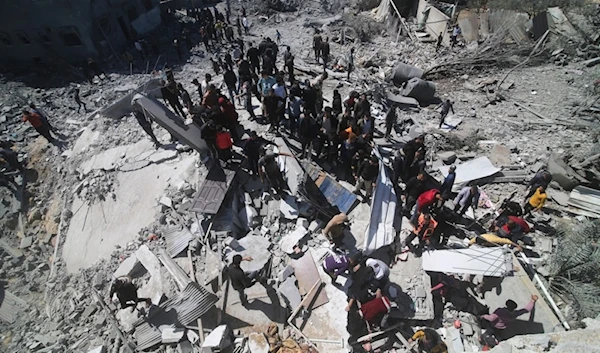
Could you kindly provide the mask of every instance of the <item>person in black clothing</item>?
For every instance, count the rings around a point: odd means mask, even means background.
[[[304,87],[302,98],[305,104],[304,108],[305,112],[309,112],[313,118],[317,118],[317,112],[316,108],[317,96],[318,94],[315,88],[311,84],[309,80],[306,80],[305,83],[305,89]]]
[[[339,141],[338,140],[338,132],[337,128],[339,123],[336,117],[334,116],[330,107],[325,107],[324,113],[320,131],[318,144],[315,151],[318,158],[323,150],[325,148],[325,157],[330,161],[337,159]]]
[[[227,66],[224,73],[223,78],[223,80],[228,89],[230,98],[233,105],[235,106],[235,97],[238,93],[237,84],[238,80],[237,77],[230,66]]]
[[[250,41],[248,50],[246,54],[248,59],[255,74],[257,74],[257,75],[261,72],[260,67],[260,54],[258,48],[257,50]]]
[[[317,138],[318,134],[318,125],[311,115],[305,113],[301,115],[299,121],[299,127],[298,132],[302,146],[302,151],[301,158],[306,158],[312,155],[311,149],[313,141]]]
[[[191,112],[193,107],[193,103],[188,91],[186,90],[185,89],[181,83],[177,84],[179,94],[181,98],[189,112]]]
[[[186,115],[181,104],[179,100],[179,92],[177,88],[177,84],[173,81],[169,81],[165,86],[161,88],[161,92],[163,96],[163,99],[167,101],[175,113],[179,114],[183,117],[187,116]]]
[[[426,163],[424,156],[423,150],[418,150],[415,155],[411,164],[405,164],[404,169],[405,175],[403,180],[409,180],[413,177],[417,176],[420,173],[424,172]]]
[[[350,271],[352,282],[348,290],[348,297],[350,298],[345,311],[350,311],[353,306],[356,302],[363,303],[363,304],[375,298],[383,295],[382,291],[386,281],[377,279],[374,271],[372,267],[366,265],[366,259],[362,259],[361,253],[359,253],[352,256],[349,261],[350,267]]]
[[[282,193],[286,186],[278,164],[276,158],[279,156],[292,156],[289,154],[283,153],[279,153],[267,152],[264,156],[259,159],[258,164],[258,169],[261,182],[265,183],[265,176],[269,182],[271,186],[278,194]]]
[[[269,130],[273,130],[277,131],[279,127],[280,121],[280,115],[278,111],[278,106],[280,102],[284,101],[284,99],[274,94],[274,91],[271,87],[268,91],[268,95],[264,97],[263,102],[265,109],[265,114],[269,121],[271,125]]]
[[[376,186],[376,180],[378,176],[379,172],[379,162],[376,156],[372,156],[368,161],[364,161],[359,167],[355,176],[356,181],[356,185],[354,191],[355,194],[360,194],[361,188],[365,187],[364,188],[366,193],[364,199],[363,197],[363,202],[367,202],[371,196],[373,188]]]
[[[411,165],[415,156],[415,153],[419,150],[423,149],[424,151],[424,140],[423,136],[419,136],[414,139],[408,142],[407,143],[402,149],[402,150],[404,154],[405,164],[407,165]]]
[[[218,150],[216,146],[217,127],[215,123],[212,119],[210,119],[200,127],[200,131],[202,139],[204,139],[210,151],[211,156],[214,160],[218,159]]]
[[[327,37],[326,36],[324,40],[321,44],[321,57],[323,61],[323,72],[326,72],[327,64],[329,60],[330,51],[330,47],[329,42]]]
[[[193,79],[191,83],[195,85],[197,87],[197,91],[200,98],[201,101],[203,97],[202,87],[200,83],[197,79]]]
[[[262,56],[262,66],[263,71],[267,71],[268,75],[273,75],[274,68],[275,66],[272,51],[269,47],[264,54]]]
[[[452,111],[452,114],[455,114],[452,103],[448,98],[446,101],[442,103],[442,106],[440,114],[440,121],[439,128],[442,128],[442,125],[444,125],[445,119],[449,112]]]
[[[161,146],[161,145],[154,133],[151,124],[151,122],[147,117],[145,113],[140,111],[136,108],[133,112],[134,116],[139,124],[142,128],[149,136],[157,148]]]
[[[385,119],[385,124],[386,130],[385,135],[384,137],[389,140],[392,129],[396,123],[397,122],[396,107],[392,106],[387,113]]]
[[[294,56],[291,54],[289,45],[288,47],[287,45],[287,49],[283,57],[284,64],[289,76],[289,82],[292,83],[295,81],[294,70]]]
[[[122,309],[127,307],[131,307],[131,313],[135,310],[138,302],[145,302],[149,307],[152,303],[150,298],[138,298],[136,286],[132,283],[132,279],[127,276],[116,278],[116,280],[113,283],[110,292],[109,297],[111,300],[115,292],[119,301]]]
[[[361,94],[359,101],[357,103],[354,108],[354,117],[357,121],[362,118],[368,113],[370,113],[370,107],[371,107],[370,103],[367,98],[366,94]]]
[[[245,59],[243,55],[240,55],[240,57],[238,61],[238,67],[239,83],[243,83],[247,81],[251,82],[252,80],[252,68],[249,62]]]
[[[426,181],[425,174],[421,172],[417,176],[410,179],[406,184],[404,192],[405,203],[403,213],[408,217],[410,217],[411,211],[416,203],[417,199],[426,189]]]
[[[244,307],[248,305],[247,297],[245,293],[245,289],[253,286],[257,282],[258,272],[247,274],[241,269],[241,261],[253,261],[252,257],[243,257],[239,254],[233,255],[232,264],[228,268],[228,275],[233,289],[237,291],[239,295],[241,303]]]
[[[249,168],[253,172],[254,176],[259,174],[258,167],[258,163],[260,156],[261,151],[264,146],[271,145],[276,146],[276,144],[263,138],[257,135],[256,131],[252,131],[250,134],[250,138],[245,142],[243,148],[243,152],[248,159]]]
[[[552,174],[545,170],[541,170],[528,182],[527,187],[529,187],[529,191],[525,198],[525,202],[535,193],[540,186],[544,187],[546,190],[553,179]]]
[[[332,107],[332,111],[335,117],[342,113],[342,99],[340,94],[338,90],[336,88],[333,92]]]

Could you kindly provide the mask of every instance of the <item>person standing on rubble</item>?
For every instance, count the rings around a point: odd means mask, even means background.
[[[244,290],[251,287],[258,282],[257,281],[259,273],[258,271],[253,272],[249,274],[245,273],[241,268],[242,261],[252,261],[254,258],[247,256],[242,257],[241,255],[237,254],[233,256],[232,263],[228,268],[228,275],[232,285],[233,289],[237,291],[239,295],[241,304],[245,307],[249,304]]]
[[[250,119],[252,120],[256,119],[256,116],[254,112],[254,108],[252,104],[252,87],[251,80],[245,80],[242,85],[240,94],[236,97],[243,99],[244,105],[244,107],[249,114],[250,115]]]
[[[456,24],[453,29],[452,34],[450,40],[451,48],[453,48],[457,43],[458,37],[461,33],[461,30],[458,24]]]
[[[524,215],[530,215],[531,211],[534,210],[537,212],[541,211],[546,202],[547,198],[546,188],[543,186],[539,186],[533,195],[529,199],[524,208]]]
[[[248,140],[245,141],[243,148],[243,152],[246,156],[248,160],[248,165],[250,170],[255,176],[259,175],[259,171],[258,162],[260,158],[261,149],[268,145],[276,146],[276,144],[263,138],[264,137],[259,137],[256,131],[252,131]]]
[[[41,109],[37,108],[35,104],[30,102],[29,106],[32,112],[39,115],[42,119],[48,126],[50,131],[54,133],[55,135],[59,132],[50,124],[48,117],[48,115]]]
[[[289,46],[287,46],[285,51],[283,55],[284,66],[288,73],[289,78],[289,82],[292,84],[295,80],[294,79],[294,57],[291,52]]]
[[[440,193],[445,200],[449,200],[452,193],[453,186],[456,178],[456,167],[457,166],[453,165],[449,168],[448,174],[445,178],[440,189]]]
[[[453,107],[453,103],[448,99],[442,103],[441,106],[440,117],[440,121],[439,128],[441,129],[442,127],[445,123],[445,119],[450,111],[452,111],[452,114],[455,114]]]
[[[355,49],[353,48],[351,48],[349,53],[347,57],[347,80],[350,81],[350,76],[352,72],[354,69],[354,53]]]
[[[329,63],[330,53],[330,45],[328,39],[328,37],[325,37],[325,38],[321,45],[321,55],[323,62],[323,72],[326,72],[327,66],[328,61]]]
[[[243,16],[242,21],[242,25],[244,28],[245,34],[248,35],[249,35],[249,31],[250,25],[249,27],[249,22],[246,16]]]
[[[127,307],[131,307],[131,312],[134,312],[138,302],[145,302],[148,306],[152,305],[151,298],[139,298],[137,294],[137,287],[133,283],[131,277],[127,276],[123,276],[116,279],[113,283],[111,287],[109,295],[109,298],[112,302],[113,295],[116,294],[121,306],[121,309],[125,309]]]
[[[223,75],[223,81],[228,90],[231,101],[235,108],[235,98],[238,93],[237,85],[238,81],[238,79],[231,66],[229,65],[228,64]]]
[[[332,105],[332,111],[335,117],[338,118],[341,113],[342,115],[342,99],[340,94],[338,90],[334,88],[333,92]]]
[[[271,88],[267,90],[267,95],[263,99],[264,115],[268,120],[270,124],[269,131],[279,132],[280,118],[279,105],[286,101],[284,99],[275,94],[275,89]]]
[[[80,110],[82,106],[83,108],[85,113],[87,110],[85,103],[82,102],[80,95],[80,85],[78,85],[73,89],[72,94],[73,98],[78,105],[78,109],[77,112],[79,113]]]
[[[268,71],[263,70],[261,73],[261,78],[258,80],[257,85],[258,90],[261,96],[262,108],[262,114],[264,118],[267,112],[266,111],[264,99],[269,93],[273,86],[276,82],[275,78],[269,75]]]
[[[477,186],[468,186],[461,189],[454,201],[454,211],[460,215],[464,215],[468,208],[472,206],[474,211],[477,209],[479,201],[480,196],[480,192]]]
[[[184,104],[188,110],[188,112],[191,112],[193,107],[193,103],[189,93],[183,86],[180,82],[177,85],[179,95],[184,103]]]
[[[47,123],[45,123],[42,117],[36,113],[30,112],[24,109],[22,112],[23,116],[22,120],[24,122],[28,121],[34,128],[39,134],[48,140],[48,142],[53,142],[57,140],[50,135],[50,129]]]
[[[315,59],[318,63],[321,56],[321,52],[322,38],[320,34],[318,29],[315,29],[315,33],[313,36],[313,48],[315,56]]]
[[[293,95],[290,89],[289,103],[288,108],[289,106],[289,128],[291,136],[298,136],[298,122],[300,118],[302,111],[301,109],[304,103],[300,96]]]
[[[259,74],[260,72],[260,55],[259,50],[255,47],[254,47],[252,41],[251,43],[250,41],[248,50],[246,54],[246,55],[251,65],[252,70],[255,74]]]
[[[161,145],[154,133],[152,128],[150,119],[148,118],[146,113],[142,110],[140,110],[144,108],[139,108],[138,109],[136,105],[133,110],[133,114],[136,119],[138,123],[150,138],[153,142],[156,148],[160,147]]]
[[[292,157],[292,155],[285,153],[275,153],[271,151],[267,151],[259,160],[258,163],[259,175],[262,183],[265,183],[265,176],[269,182],[270,186],[275,190],[277,194],[281,194],[285,187],[285,182],[281,173],[279,165],[277,162],[277,156],[285,156]]]
[[[388,111],[385,118],[385,125],[386,131],[384,137],[387,141],[388,139],[389,141],[391,132],[397,121],[396,108],[395,106],[392,106]]]
[[[376,186],[377,178],[379,174],[379,162],[376,156],[372,156],[368,161],[364,161],[359,167],[355,176],[356,182],[354,193],[359,195],[361,190],[364,187],[366,193],[362,201],[365,204],[370,198],[373,190]]]
[[[406,184],[403,196],[405,202],[404,215],[408,217],[410,216],[412,208],[414,207],[419,196],[425,191],[426,185],[426,181],[425,174],[422,172],[417,175],[406,182]]]

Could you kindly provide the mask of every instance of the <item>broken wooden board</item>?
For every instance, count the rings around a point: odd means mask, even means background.
[[[291,265],[294,269],[294,272],[298,280],[299,289],[301,294],[307,294],[316,283],[321,281],[321,279],[313,257],[310,252],[306,252],[303,256],[298,259],[291,259]],[[313,297],[316,294],[316,299],[308,299],[308,302],[313,302],[312,308],[316,308],[329,302],[329,298],[324,290],[314,291]]]
[[[219,166],[213,166],[209,172],[199,190],[194,198],[191,210],[198,213],[217,214],[226,194],[230,187],[236,173],[236,171],[228,169],[224,169]]]

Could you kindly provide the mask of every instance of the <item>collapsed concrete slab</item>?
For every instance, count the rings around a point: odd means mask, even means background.
[[[433,101],[436,91],[436,87],[434,83],[430,81],[423,80],[416,77],[414,77],[407,81],[402,90],[401,93],[403,96],[410,97],[414,98],[418,100],[420,104],[426,104]]]
[[[390,81],[397,86],[401,86],[405,82],[413,78],[421,78],[424,72],[423,70],[414,66],[403,63],[399,63],[393,70],[390,76],[385,79],[389,82]]]
[[[512,254],[510,250],[502,247],[497,247],[493,248],[476,248],[428,251],[422,254],[423,269],[426,271],[461,274],[465,274],[480,275],[494,277],[503,277],[509,274],[513,271],[512,260]]]
[[[457,193],[463,187],[467,185],[469,182],[491,176],[499,172],[501,169],[494,166],[487,157],[479,157],[479,158],[456,165],[456,179],[452,191]],[[438,168],[445,178],[448,174],[450,166],[443,166]]]

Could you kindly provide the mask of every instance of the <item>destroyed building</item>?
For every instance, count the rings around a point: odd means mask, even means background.
[[[0,19],[0,62],[4,68],[21,67],[36,64],[52,64],[66,62],[80,64],[89,58],[106,57],[130,44],[140,36],[156,28],[161,23],[160,0],[85,0],[79,1],[53,0],[51,1],[30,1],[24,2],[2,1]]]
[[[39,80],[14,72],[0,78],[0,352],[172,353],[250,352],[305,353],[412,352],[424,334],[449,352],[479,351],[496,345],[492,352],[535,352],[594,351],[598,346],[598,301],[600,174],[597,32],[600,16],[582,15],[570,8],[547,10],[548,28],[536,39],[525,35],[534,27],[522,17],[468,7],[462,2],[404,1],[249,1],[200,6],[200,1],[167,1],[160,5],[169,9],[152,35],[163,45],[157,53],[133,56],[130,67],[123,70],[116,57],[107,55],[97,76],[63,85],[54,72]],[[288,111],[278,126],[262,115],[260,95],[249,94],[249,106],[232,96],[223,71],[240,73],[227,62],[250,47],[272,46],[278,42],[280,70],[288,44],[294,56],[293,75],[309,93],[308,80],[322,95],[324,106],[350,110],[355,92],[372,121],[372,130],[339,125],[349,145],[360,138],[360,148],[375,174],[370,197],[357,184],[350,161],[339,155],[324,132],[308,146],[292,129]],[[423,213],[418,202],[408,210],[409,182],[398,167],[418,137],[423,137],[419,163],[409,163],[407,170],[424,176],[427,196],[435,193],[453,172],[456,178],[444,198]],[[528,203],[529,182],[537,175],[550,175],[546,201],[522,219],[514,239],[500,237],[506,225],[501,223],[507,205]],[[227,143],[212,151],[209,112],[231,112],[227,95],[233,101],[236,125],[218,124]],[[234,39],[203,43],[207,12],[234,28]],[[407,241],[427,214],[437,222],[434,232],[441,242]],[[50,143],[23,115],[23,109],[39,111],[53,126]],[[489,330],[495,310],[510,306],[513,300],[522,315]],[[315,34],[330,40],[330,62],[314,57]],[[254,134],[264,149],[254,171],[247,144]],[[459,195],[474,189],[478,198],[462,210]],[[332,257],[348,260],[346,270],[329,273]],[[321,129],[329,128],[320,112],[313,118]],[[288,67],[280,75],[291,93]],[[464,31],[452,46],[455,23]],[[353,47],[355,68],[349,73],[348,60]],[[444,101],[453,107],[440,122]],[[211,84],[223,94],[213,103]],[[236,26],[246,12],[248,29]],[[368,316],[372,304],[378,304],[378,315]],[[388,132],[389,112],[397,116]],[[240,289],[240,274],[250,281]],[[182,11],[188,5],[205,11]],[[106,2],[119,8],[125,1]],[[285,187],[275,186],[279,174]]]

